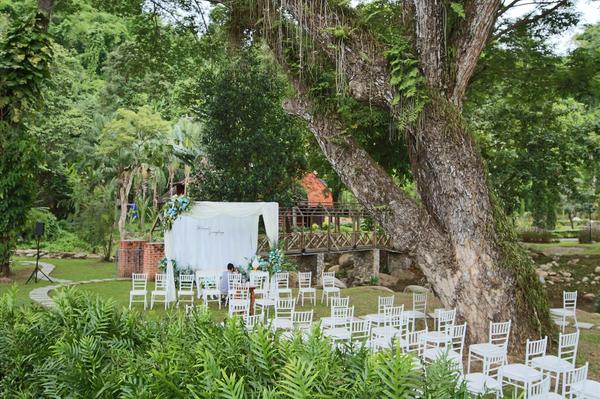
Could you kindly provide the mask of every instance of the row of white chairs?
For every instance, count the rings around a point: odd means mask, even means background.
[[[186,303],[193,306],[195,293],[194,286],[196,287],[196,296],[203,301],[204,305],[208,306],[209,302],[216,302],[220,310],[223,293],[220,288],[219,282],[222,277],[214,274],[195,273],[197,274],[179,274],[179,286],[176,292],[177,296],[177,304]],[[289,273],[285,272],[277,273],[273,276],[273,283],[271,284],[269,273],[260,271],[250,272],[250,279],[249,284],[255,287],[255,310],[267,311],[275,305],[275,300],[283,297],[291,298],[292,290],[289,285]],[[315,306],[317,301],[316,288],[312,286],[312,272],[298,272],[298,294],[295,300],[303,305],[306,299]],[[146,310],[147,306],[147,287],[148,275],[144,273],[133,273],[132,278],[132,288],[130,292],[129,309],[136,302],[143,303]],[[158,302],[164,303],[165,310],[168,306],[167,298],[166,274],[155,274],[155,288],[151,292],[150,309]],[[335,286],[335,272],[324,272],[321,277],[323,286],[321,302],[329,303],[331,298],[340,297],[340,288]],[[242,275],[237,273],[228,273],[228,293],[236,292],[247,287],[242,287]],[[225,298],[229,302],[229,293]]]

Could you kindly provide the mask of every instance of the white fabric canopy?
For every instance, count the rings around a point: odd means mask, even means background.
[[[226,264],[244,265],[256,254],[258,238],[258,217],[262,215],[269,244],[273,248],[277,246],[279,229],[278,204],[270,202],[244,203],[212,202],[194,202],[190,211],[180,216],[173,222],[171,230],[165,232],[165,255],[168,260],[167,269],[167,301],[175,301],[175,286],[173,268],[171,260],[175,260],[179,268],[190,268],[197,271],[219,274],[226,270]]]

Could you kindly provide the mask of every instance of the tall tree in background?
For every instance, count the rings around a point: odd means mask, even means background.
[[[518,243],[512,230],[488,185],[485,167],[471,133],[461,119],[464,96],[483,50],[492,37],[530,23],[548,24],[571,4],[567,1],[541,2],[532,13],[511,24],[497,24],[498,19],[521,1],[463,1],[409,0],[398,2],[377,2],[378,7],[362,17],[356,10],[333,1],[284,0],[230,1],[215,1],[229,7],[231,27],[246,40],[259,33],[269,44],[297,91],[297,97],[285,104],[288,112],[304,118],[326,156],[340,177],[364,206],[377,217],[392,238],[396,247],[413,255],[444,305],[457,308],[460,316],[469,323],[469,339],[477,341],[486,341],[489,320],[511,320],[520,327],[513,337],[520,342],[538,332],[552,330],[545,294],[534,272],[532,263]],[[408,196],[354,138],[346,134],[338,110],[319,107],[313,95],[316,80],[311,78],[309,66],[320,61],[336,66],[336,90],[361,101],[390,111],[405,133],[414,178],[420,198],[420,203]],[[373,29],[375,17],[382,21],[389,30],[383,34]]]

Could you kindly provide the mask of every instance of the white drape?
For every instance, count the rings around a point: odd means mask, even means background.
[[[261,202],[254,203],[194,202],[190,212],[180,216],[174,221],[171,230],[165,232],[165,256],[169,261],[167,265],[167,300],[172,301],[176,300],[174,277],[172,264],[169,260],[176,260],[178,267],[219,274],[226,269],[226,265],[231,262],[236,265],[245,265],[252,256],[256,255],[258,238],[258,217],[262,215],[269,244],[273,248],[277,246],[278,240],[278,204]]]

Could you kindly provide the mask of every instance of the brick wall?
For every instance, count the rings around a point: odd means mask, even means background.
[[[143,266],[143,245],[147,242],[144,240],[123,240],[119,242],[118,265],[118,273],[119,277],[131,277],[132,272],[142,272]]]
[[[159,262],[165,257],[164,252],[164,242],[146,242],[143,247],[143,272],[148,274],[148,280],[153,281],[155,277],[155,274],[160,272],[158,268]]]

